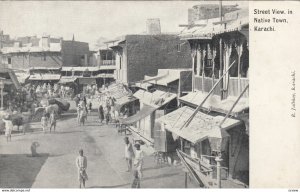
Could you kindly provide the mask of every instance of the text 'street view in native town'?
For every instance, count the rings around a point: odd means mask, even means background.
[[[116,1],[82,2],[36,1],[34,2],[1,2],[0,45],[0,77],[1,99],[0,122],[0,188],[214,188],[249,188],[249,81],[248,77],[249,59],[249,10],[247,1],[194,1],[138,2]]]

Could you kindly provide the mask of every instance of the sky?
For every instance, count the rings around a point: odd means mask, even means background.
[[[178,32],[182,29],[177,25],[182,24],[187,24],[188,15],[186,10],[197,4],[206,4],[211,3],[218,4],[218,1],[209,2],[207,1],[84,1],[27,1],[23,2],[19,1],[0,1],[0,28],[5,34],[9,34],[13,38],[15,37],[37,35],[39,37],[45,33],[54,36],[62,37],[66,40],[71,40],[74,34],[75,40],[79,41],[88,42],[91,44],[95,43],[100,37],[110,40],[123,35],[130,34],[139,34],[146,31],[146,20],[149,18],[160,18],[162,32]],[[238,2],[241,6],[245,6],[248,2]],[[224,5],[229,4],[235,4],[235,2],[223,2]]]

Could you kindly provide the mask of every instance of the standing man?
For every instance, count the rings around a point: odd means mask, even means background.
[[[132,158],[134,157],[134,153],[132,145],[129,141],[129,138],[127,137],[124,138],[125,146],[125,157],[127,164],[128,169],[127,172],[131,171],[132,167]]]
[[[87,159],[84,155],[83,157],[83,151],[81,148],[79,151],[79,155],[76,159],[76,165],[78,169],[79,188],[81,188],[81,183],[85,189],[85,181],[89,179],[88,178],[86,171],[87,167]]]
[[[139,178],[140,180],[143,176],[142,171],[143,163],[144,153],[140,148],[140,144],[135,144],[136,151],[135,152],[134,165],[135,169],[138,173]]]
[[[55,111],[52,111],[51,115],[50,113],[50,133],[53,126],[53,130],[55,133],[56,125],[56,115]]]

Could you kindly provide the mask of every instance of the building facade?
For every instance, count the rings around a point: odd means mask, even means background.
[[[129,85],[137,81],[143,80],[145,75],[153,76],[156,75],[158,69],[173,68],[187,68],[191,67],[190,48],[187,41],[181,41],[177,35],[162,34],[154,35],[150,35],[147,34],[143,35],[127,35],[117,42],[111,47],[116,54],[116,80],[125,84]]]
[[[188,40],[191,47],[192,65],[193,72],[192,85],[192,91],[179,99],[181,107],[157,120],[160,124],[159,130],[163,133],[165,140],[173,140],[178,143],[177,153],[186,166],[187,170],[192,170],[191,174],[195,173],[195,177],[199,185],[205,187],[221,187],[221,184],[228,187],[247,187],[249,182],[249,88],[248,70],[249,66],[248,36],[249,26],[248,10],[241,9],[224,15],[221,20],[219,18],[204,20],[202,26],[187,27],[180,36],[182,40]],[[222,167],[220,171],[219,177],[217,177],[217,167]],[[218,182],[217,178],[221,178]]]
[[[31,68],[40,67],[57,67],[59,68],[63,66],[83,66],[88,64],[88,58],[89,50],[88,43],[81,42],[75,41],[67,41],[60,39],[50,38],[50,36],[44,36],[39,40],[37,45],[37,38],[24,38],[19,40],[21,41],[16,41],[12,47],[6,47],[2,48],[2,63],[7,64],[14,69],[22,69],[27,70]]]

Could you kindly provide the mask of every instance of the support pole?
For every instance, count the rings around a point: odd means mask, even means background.
[[[219,42],[220,50],[220,63],[219,61],[220,65],[220,77],[223,76],[223,50],[222,43],[223,45],[221,37]],[[221,94],[221,101],[224,97],[223,96],[223,80],[220,84]]]
[[[221,161],[223,161],[223,159],[221,159],[221,156],[217,156],[215,159],[215,160],[217,163],[217,188],[221,188]]]
[[[188,174],[185,170],[185,188],[189,187],[188,186]],[[183,140],[180,136],[181,150],[183,153],[184,151]]]
[[[188,188],[188,174],[189,173],[185,172],[185,188]]]
[[[3,110],[4,109],[3,106],[3,88],[1,86],[1,108],[0,109]]]

